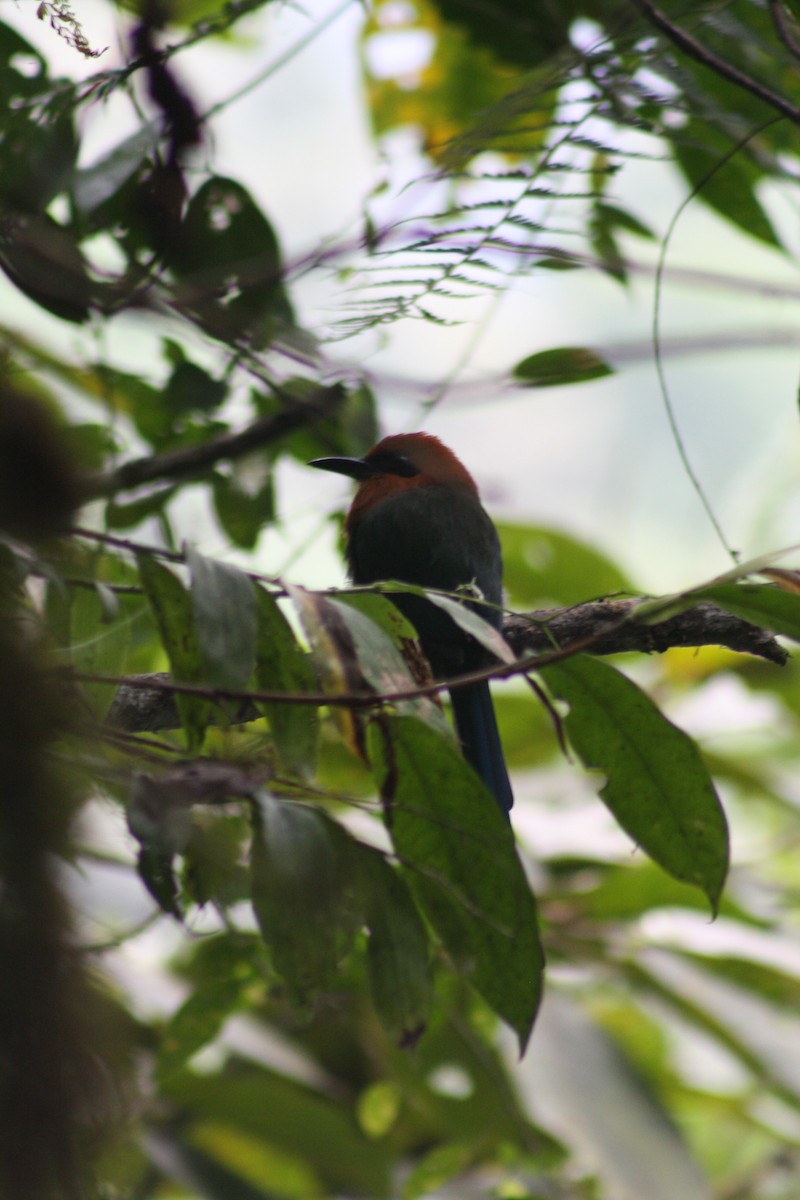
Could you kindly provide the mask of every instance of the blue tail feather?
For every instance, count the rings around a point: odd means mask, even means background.
[[[507,815],[513,804],[513,795],[504,757],[488,681],[483,681],[452,691],[451,696],[454,718],[464,757],[481,777],[495,797],[503,812]]]

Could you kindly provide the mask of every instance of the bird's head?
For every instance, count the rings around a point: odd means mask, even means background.
[[[387,436],[379,442],[362,458],[332,457],[313,460],[308,465],[348,476],[358,481],[359,486],[347,519],[346,528],[350,531],[365,511],[394,493],[414,488],[429,486],[449,486],[469,491],[477,496],[477,487],[471,475],[453,452],[436,437],[428,433],[417,432]]]

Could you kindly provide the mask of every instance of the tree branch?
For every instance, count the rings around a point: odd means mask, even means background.
[[[285,409],[256,421],[241,430],[227,433],[198,445],[179,449],[165,454],[148,456],[125,463],[113,471],[96,476],[88,481],[85,498],[109,496],[159,480],[184,479],[202,474],[217,462],[240,457],[272,442],[310,423],[329,417],[346,396],[345,388],[339,383],[326,388],[320,388],[310,401],[293,397]]]
[[[505,621],[503,633],[520,660],[533,658],[529,664],[503,665],[479,674],[502,677],[536,668],[535,656],[562,658],[565,653],[584,651],[596,654],[662,652],[670,648],[718,645],[784,666],[789,655],[770,633],[706,602],[653,625],[629,619],[639,599],[594,601],[564,609],[540,610],[525,614],[510,614]],[[219,700],[224,698],[221,692],[189,685],[174,685],[167,674],[136,676],[120,685],[108,714],[108,724],[134,733],[179,727],[180,723],[174,699],[174,690],[201,694]],[[255,719],[260,715],[249,693],[230,694],[225,711],[212,718],[212,723],[241,723]],[[278,694],[266,697],[273,702],[300,703],[340,703],[355,707],[375,703],[376,696],[315,696],[291,697]],[[407,695],[430,694],[443,689],[445,683],[423,685]]]
[[[650,23],[661,31],[679,50],[743,90],[756,97],[795,123],[800,124],[800,109],[791,103],[784,97],[714,54],[693,37],[674,24],[648,0],[632,0]]]

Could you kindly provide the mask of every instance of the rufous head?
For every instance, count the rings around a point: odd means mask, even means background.
[[[428,486],[446,486],[465,489],[477,495],[477,487],[473,478],[454,453],[433,435],[422,432],[390,435],[380,441],[362,458],[331,457],[314,460],[308,465],[350,476],[360,483],[346,522],[346,527],[349,531],[364,512],[380,501],[397,492],[413,488]]]

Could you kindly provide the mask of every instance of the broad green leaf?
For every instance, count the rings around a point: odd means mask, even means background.
[[[587,768],[604,772],[606,780],[599,794],[622,827],[656,862],[677,879],[696,885],[706,894],[716,914],[728,867],[728,838],[725,817],[712,782],[694,741],[664,717],[654,703],[632,681],[609,665],[581,654],[539,672],[553,695],[567,702],[570,708],[564,722],[569,741]]]
[[[630,583],[619,568],[595,548],[564,533],[543,527],[502,523],[496,524],[503,548],[504,582],[513,606],[520,609],[548,603],[567,606],[593,598],[632,590]]]
[[[140,579],[148,599],[176,682],[198,684],[205,682],[205,673],[191,599],[189,594],[174,574],[150,555],[142,554],[137,556]],[[202,697],[176,692],[175,699],[190,751],[198,750],[202,744],[208,720],[209,702]]]
[[[350,946],[360,918],[355,876],[354,845],[343,829],[321,811],[261,794],[255,804],[252,855],[252,900],[256,918],[276,970],[284,979],[292,995],[300,1002],[311,992],[330,983]]]
[[[366,923],[369,929],[367,960],[372,998],[381,1021],[390,1036],[402,1046],[413,1046],[424,1031],[428,1020],[433,996],[427,932],[404,880],[378,852],[365,848],[360,859],[361,876],[364,883]]]
[[[319,686],[309,655],[302,650],[275,597],[260,585],[255,590],[258,622],[256,648],[256,680],[259,689],[272,692],[283,691],[302,694],[316,692]],[[316,763],[319,734],[318,706],[257,702],[257,707],[267,719],[278,755],[288,770],[308,779],[313,775]]]
[[[697,601],[709,601],[737,616],[771,632],[784,635],[800,642],[800,596],[771,584],[719,584],[692,594]]]
[[[515,1030],[523,1052],[532,1029],[540,996],[544,960],[538,934],[536,906],[514,846],[512,830],[486,788],[450,741],[413,717],[394,717],[374,722],[368,730],[368,748],[384,803],[386,826],[415,893],[450,955],[497,1014]]]
[[[233,566],[204,556],[188,543],[184,551],[191,575],[191,600],[205,673],[211,686],[237,691],[246,687],[255,665],[257,621],[256,601],[252,582],[244,572]]]
[[[514,378],[524,387],[549,387],[583,383],[614,374],[613,368],[591,349],[573,347],[564,347],[539,352],[523,359],[513,369]]]

